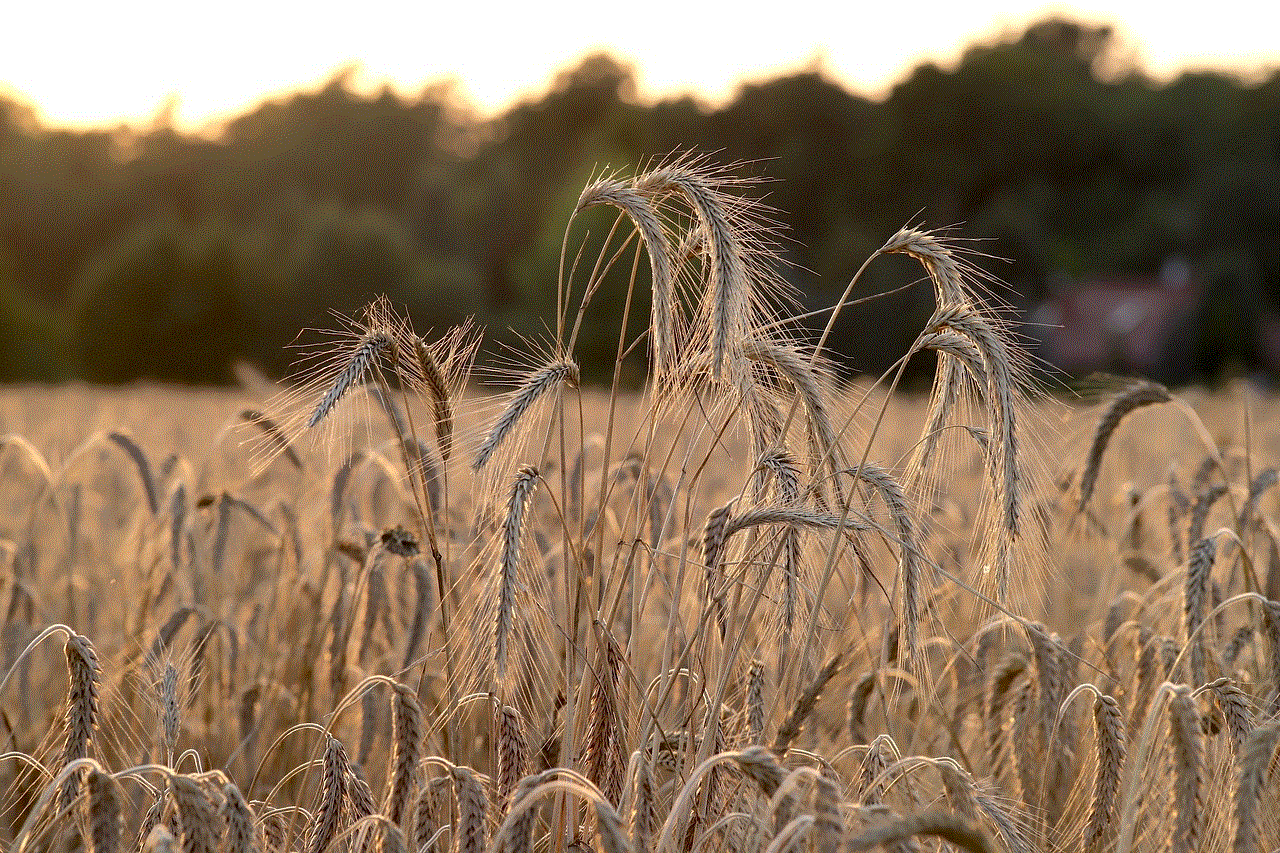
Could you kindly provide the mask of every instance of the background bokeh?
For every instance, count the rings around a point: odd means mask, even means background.
[[[299,330],[331,327],[383,292],[425,332],[475,316],[491,338],[517,343],[509,328],[535,329],[552,319],[562,235],[581,187],[606,167],[625,170],[681,152],[705,153],[763,181],[743,189],[773,208],[788,265],[782,272],[805,307],[830,306],[863,260],[905,222],[948,227],[983,255],[978,264],[1011,285],[998,293],[1014,305],[1038,354],[1071,375],[1100,370],[1146,374],[1171,384],[1247,373],[1268,382],[1280,369],[1280,72],[1249,82],[1218,72],[1190,72],[1160,82],[1118,59],[1118,41],[1107,27],[1050,18],[995,43],[971,48],[953,68],[924,63],[880,100],[858,97],[817,69],[746,86],[715,109],[689,97],[654,102],[637,95],[635,70],[602,53],[562,73],[548,92],[494,115],[479,115],[444,84],[407,96],[388,89],[368,94],[341,72],[320,89],[261,104],[210,132],[183,131],[161,117],[151,127],[77,131],[50,126],[18,98],[0,99],[0,379],[225,383],[243,361],[276,376],[287,372]],[[929,287],[922,285],[847,314],[831,347],[847,374],[880,371],[903,351],[932,308]],[[584,332],[581,358],[588,375],[611,367],[618,319],[598,311]],[[886,258],[859,285],[864,294],[890,289],[917,278],[916,266]],[[574,239],[599,239],[610,220],[584,217]]]

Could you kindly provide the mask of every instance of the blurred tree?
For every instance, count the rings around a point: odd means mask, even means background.
[[[242,331],[250,320],[246,296],[255,286],[256,270],[238,253],[232,233],[224,223],[213,219],[192,228],[172,219],[141,223],[93,259],[82,276],[74,302],[73,333],[82,375],[93,381],[122,382],[141,377],[164,381],[230,382],[232,361],[243,355]]]
[[[1264,356],[1255,345],[1227,346],[1231,311],[1212,307],[1250,305],[1255,315],[1280,302],[1280,72],[1250,86],[1222,74],[1190,73],[1163,85],[1141,76],[1111,29],[1050,18],[1002,41],[972,48],[950,70],[922,64],[880,103],[857,98],[815,69],[743,88],[725,107],[713,110],[687,97],[645,106],[637,101],[634,70],[601,53],[560,74],[547,93],[482,121],[442,85],[405,97],[387,89],[362,94],[348,68],[317,90],[266,103],[230,122],[213,138],[180,133],[160,121],[149,129],[79,132],[44,128],[29,107],[0,97],[0,253],[10,272],[0,287],[0,329],[38,329],[58,322],[73,290],[74,332],[62,336],[79,353],[87,376],[118,381],[143,375],[207,382],[229,374],[213,362],[241,354],[279,371],[289,355],[280,348],[299,327],[329,325],[327,310],[353,311],[377,293],[386,291],[423,326],[444,325],[473,310],[484,324],[530,329],[552,317],[561,230],[583,183],[606,167],[643,168],[679,152],[708,155],[764,182],[744,190],[769,202],[782,228],[782,271],[807,309],[829,304],[864,258],[905,222],[964,226],[955,232],[989,238],[974,247],[1009,264],[982,264],[1015,284],[1027,306],[1048,293],[1046,282],[1099,275],[1151,276],[1172,255],[1184,256],[1216,289],[1236,295],[1207,309],[1198,369],[1212,373],[1220,355],[1249,366]],[[927,286],[850,312],[837,327],[832,350],[854,370],[878,372],[899,355],[914,323],[932,308]],[[204,356],[187,363],[156,342],[156,333],[177,339],[206,321],[219,329]],[[908,283],[920,275],[914,264],[875,264],[859,295]],[[582,334],[592,352],[612,352],[617,318],[592,313]],[[56,375],[60,369],[13,357],[12,375]],[[104,329],[138,344],[113,354],[97,348]],[[622,297],[610,278],[609,299]]]

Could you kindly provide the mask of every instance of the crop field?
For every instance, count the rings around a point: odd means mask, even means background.
[[[1274,402],[1241,385],[1212,395],[1139,381],[1104,380],[1088,401],[1044,393],[972,254],[929,231],[904,227],[878,253],[913,257],[934,286],[936,310],[905,357],[937,360],[931,394],[898,393],[896,375],[845,383],[833,373],[822,332],[801,335],[775,269],[765,219],[726,172],[679,160],[632,177],[607,176],[583,190],[579,211],[602,206],[619,214],[602,247],[580,256],[581,229],[570,223],[559,284],[559,313],[523,354],[504,353],[501,371],[475,369],[483,335],[468,327],[420,334],[383,299],[300,351],[300,375],[283,387],[246,373],[240,389],[37,387],[0,391],[0,840],[11,851],[302,853],[543,851],[784,853],[797,850],[1268,851],[1280,846],[1276,767],[1280,704],[1280,423]],[[644,388],[585,384],[576,358],[579,318],[588,311],[639,312],[645,333],[618,341],[615,377],[644,364]],[[624,305],[592,300],[607,274],[631,282]],[[850,298],[804,321],[819,330],[859,307]]]

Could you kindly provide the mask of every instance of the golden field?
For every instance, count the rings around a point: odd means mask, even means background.
[[[1038,394],[1013,336],[967,281],[973,271],[945,240],[906,228],[882,249],[917,258],[936,285],[939,307],[915,347],[940,354],[932,395],[888,394],[892,382],[839,384],[812,343],[782,333],[750,286],[762,277],[747,211],[710,174],[678,165],[589,187],[580,206],[609,203],[638,225],[633,284],[652,266],[651,379],[642,393],[580,386],[574,356],[575,313],[589,307],[598,270],[567,266],[554,344],[510,370],[511,391],[489,395],[470,383],[475,336],[465,330],[423,340],[381,302],[332,341],[288,394],[251,377],[240,390],[13,388],[0,395],[0,603],[4,606],[0,736],[0,837],[12,850],[355,851],[758,851],[895,849],[1267,851],[1280,843],[1272,768],[1280,732],[1280,583],[1275,476],[1280,440],[1274,402],[1241,386],[1212,395],[1115,380],[1088,406]],[[703,242],[686,253],[672,236],[694,222]],[[640,342],[621,342],[619,366]]]

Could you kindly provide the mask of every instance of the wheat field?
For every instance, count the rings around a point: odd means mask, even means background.
[[[1084,403],[1046,394],[974,255],[931,231],[904,227],[878,253],[914,257],[934,287],[936,310],[901,363],[930,350],[938,365],[931,395],[898,394],[896,371],[874,381],[842,382],[826,358],[826,333],[803,335],[774,259],[768,218],[727,170],[678,159],[632,176],[606,175],[583,190],[578,213],[603,206],[619,214],[598,256],[582,257],[577,213],[567,232],[556,317],[500,370],[474,368],[483,335],[467,327],[421,336],[383,299],[300,353],[300,374],[282,388],[247,374],[239,390],[16,388],[0,394],[0,603],[5,608],[0,663],[0,837],[11,850],[271,853],[734,850],[1268,851],[1280,845],[1274,768],[1280,729],[1280,510],[1274,490],[1280,435],[1272,403],[1242,386],[1213,395],[1115,379]],[[585,311],[649,312],[643,335],[619,339],[613,386],[584,385],[574,353]],[[592,302],[605,276],[619,269],[631,284],[624,306]],[[858,306],[848,296],[807,322],[826,328]],[[637,357],[648,366],[642,390],[623,390],[618,379]]]

